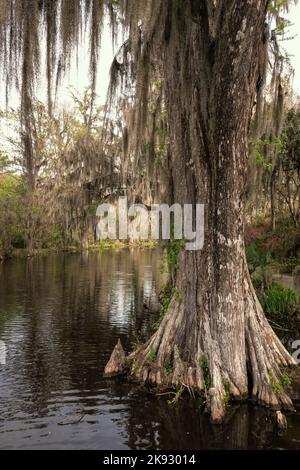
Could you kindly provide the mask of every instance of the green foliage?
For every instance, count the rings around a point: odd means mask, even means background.
[[[265,281],[264,271],[263,267],[259,266],[251,273],[251,277],[252,283],[253,285],[256,290],[259,290],[263,288]]]
[[[178,256],[184,247],[185,242],[182,240],[171,240],[168,244],[167,246],[165,259],[168,266],[175,271],[177,270],[178,264]]]
[[[159,300],[162,306],[160,313],[159,319],[156,322],[152,323],[151,328],[152,331],[155,332],[159,329],[161,322],[162,321],[169,306],[171,301],[171,293],[169,289],[168,289],[166,285],[162,286],[161,287],[159,299]]]
[[[92,199],[94,188],[91,175],[97,166],[99,175],[104,162],[102,141],[103,131],[103,108],[91,108],[92,92],[87,88],[82,95],[72,89],[73,108],[66,110],[53,109],[50,117],[46,105],[38,100],[32,101],[32,119],[34,123],[34,131],[31,136],[32,142],[31,171],[30,175],[23,153],[24,147],[20,125],[20,110],[0,111],[1,127],[5,130],[8,126],[11,131],[8,137],[2,132],[2,139],[6,142],[7,152],[0,151],[0,173],[11,174],[13,169],[17,169],[18,183],[23,192],[22,200],[20,205],[12,203],[12,197],[8,197],[12,191],[1,182],[0,195],[1,221],[6,217],[6,222],[1,224],[5,229],[6,234],[1,237],[6,248],[1,247],[1,252],[16,248],[23,247],[25,243],[29,249],[65,248],[76,245],[80,245],[81,241],[92,237],[96,202]],[[113,142],[106,146],[106,152],[117,150],[120,139],[112,137]],[[14,231],[19,226],[17,241],[7,232]],[[109,164],[111,171],[111,160]],[[17,208],[22,207],[22,211]]]
[[[293,228],[292,230],[286,230],[285,228],[285,233],[283,233],[282,240],[282,248],[279,253],[280,257],[285,259],[288,258],[296,257],[297,258],[300,254],[300,234],[299,230]]]
[[[269,155],[280,154],[284,152],[286,141],[283,136],[279,137],[272,135],[268,138],[259,139],[255,142],[254,149],[254,153],[256,164],[261,167],[267,172],[271,173],[274,168],[274,161],[268,157]]]
[[[0,196],[1,200],[3,203],[12,200],[17,196],[18,192],[19,182],[18,178],[15,177],[7,174],[3,174],[5,175],[0,175]]]
[[[286,113],[283,130],[281,136],[282,145],[278,153],[278,165],[280,169],[278,173],[277,184],[279,191],[279,201],[284,203],[284,207],[289,213],[296,228],[299,228],[300,220],[300,203],[299,199],[300,181],[300,112],[297,106],[291,109]]]
[[[223,384],[225,392],[224,396],[222,397],[225,404],[227,404],[229,402],[231,395],[231,391],[230,382],[226,379],[224,379]]]
[[[8,152],[1,151],[0,149],[0,174],[5,173],[9,173],[11,168],[11,162],[7,153]]]
[[[292,380],[290,376],[286,373],[284,373],[283,375],[282,373],[281,380],[282,386],[285,388],[289,387],[292,383]]]
[[[269,368],[268,373],[268,374],[271,386],[275,394],[279,396],[283,394],[286,388],[287,388],[291,385],[292,381],[292,380],[288,374],[286,373],[281,374],[279,380],[277,379],[276,378],[272,370],[270,369]]]
[[[0,175],[0,255],[8,255],[14,247],[24,248],[24,233],[22,229],[23,228],[24,212],[23,187],[20,178],[7,174]]]
[[[271,231],[265,227],[252,227],[247,229],[246,236],[246,253],[249,269],[251,273],[260,267],[265,267],[271,263],[277,262],[286,263],[290,260],[297,265],[300,254],[300,235],[299,230],[295,228],[290,218],[278,219],[276,231]]]
[[[160,321],[158,321],[151,324],[151,329],[153,333],[157,331],[159,329],[160,325]]]
[[[284,127],[281,138],[282,140],[282,146],[280,149],[280,154],[284,170],[296,170],[300,169],[300,109],[294,109],[289,110],[286,116]]]
[[[137,331],[134,331],[133,336],[132,334],[131,346],[134,351],[138,350],[142,345],[143,344],[143,340],[140,335]]]
[[[272,164],[270,164],[266,163],[266,159],[264,155],[261,151],[257,149],[256,152],[256,164],[260,166],[263,166],[263,168],[268,170],[272,170]]]
[[[163,294],[160,299],[162,305],[161,318],[163,318],[169,306],[170,305],[171,299],[170,295],[167,294]]]
[[[154,333],[155,332],[159,329],[161,322],[163,319],[168,309],[172,299],[175,299],[176,302],[181,303],[182,299],[182,295],[180,293],[177,288],[172,288],[171,291],[166,288],[168,287],[164,286],[161,290],[160,295],[160,302],[162,306],[159,319],[151,325],[151,329]]]
[[[209,368],[208,361],[207,357],[204,355],[202,355],[199,361],[203,376],[205,388],[207,392],[211,387],[211,380]]]
[[[173,371],[173,367],[171,363],[169,363],[164,367],[164,371],[166,375],[167,376],[168,376],[172,375]]]
[[[182,301],[182,296],[178,290],[178,289],[174,287],[171,292],[172,292],[172,295],[175,300],[179,303],[183,302]]]
[[[272,389],[276,395],[280,396],[283,392],[283,388],[281,384],[275,378],[272,370],[268,370],[268,374],[270,382]]]
[[[138,360],[137,362],[136,358],[134,358],[131,363],[131,372],[133,375],[136,371],[138,367]]]
[[[168,244],[167,249],[167,261],[169,266],[175,270],[177,269],[178,265],[178,256],[183,247],[183,244],[181,240],[173,240]]]
[[[273,283],[267,290],[258,296],[265,313],[273,317],[279,314],[283,314],[287,313],[292,306],[296,303],[297,299],[295,292],[277,283]]]
[[[168,405],[173,406],[175,406],[181,398],[184,391],[183,387],[179,387],[174,394],[174,397],[170,400],[167,401]]]
[[[253,272],[257,267],[261,266],[265,266],[270,260],[271,254],[266,251],[262,250],[262,249],[257,242],[253,242],[247,246],[246,247],[246,255],[249,268],[250,272]]]
[[[151,348],[148,354],[147,359],[147,363],[151,363],[150,364],[155,362],[157,357],[157,353],[155,349]]]
[[[283,273],[291,274],[296,266],[300,266],[300,255],[299,251],[300,243],[300,238],[299,231],[289,225],[288,220],[282,220],[278,225],[278,229],[274,232],[251,229],[253,234],[258,233],[257,237],[252,237],[246,249],[247,256],[252,282],[264,311],[275,329],[299,330],[299,301],[298,297],[294,291],[279,284],[274,282],[274,274]]]

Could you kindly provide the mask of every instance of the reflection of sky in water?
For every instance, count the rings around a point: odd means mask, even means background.
[[[66,443],[69,447],[110,448],[112,442],[119,441],[118,448],[126,448],[127,431],[124,425],[128,419],[128,398],[119,399],[121,394],[113,392],[112,384],[108,386],[102,378],[103,368],[119,336],[125,346],[130,347],[130,332],[134,328],[137,318],[148,320],[143,311],[144,290],[148,292],[149,287],[156,278],[159,255],[149,251],[139,254],[123,250],[119,252],[97,253],[86,256],[76,255],[19,260],[0,266],[0,339],[6,342],[9,360],[5,366],[0,365],[0,447],[7,448],[38,447],[43,445],[59,447]],[[58,424],[65,416],[79,411],[87,413],[87,419],[78,426],[60,428]]]
[[[109,308],[109,320],[111,324],[116,324],[128,326],[135,305],[134,298],[134,288],[131,279],[129,281],[125,278],[117,274],[114,276],[113,287],[111,298],[111,302]]]
[[[159,271],[161,255],[154,251],[122,250],[120,252],[96,253],[87,256],[73,255],[14,261],[0,266],[0,340],[7,342],[7,364],[0,367],[0,448],[99,449],[158,448],[162,449],[231,448],[253,447],[258,448],[300,448],[300,415],[296,414],[289,418],[291,425],[285,438],[277,438],[262,409],[246,407],[234,416],[225,428],[211,428],[209,418],[199,412],[199,403],[193,400],[181,401],[176,409],[170,409],[166,399],[135,393],[136,385],[120,380],[104,380],[102,371],[119,337],[128,352],[136,331],[149,337],[150,325],[158,319],[143,308],[143,303],[152,296],[152,288],[163,283]],[[82,413],[85,417],[80,423],[61,427],[58,423],[75,413]]]
[[[143,302],[150,298],[152,294],[155,295],[156,284],[155,279],[157,272],[153,272],[153,265],[140,263],[139,268],[139,274],[132,272],[123,273],[125,271],[117,270],[112,273],[110,289],[106,304],[108,309],[108,319],[111,324],[127,326],[135,322],[132,315],[136,308],[142,308]],[[141,300],[138,306],[137,302],[138,298]]]
[[[143,284],[144,294],[145,298],[149,298],[153,292],[153,275],[152,266],[145,266],[144,280]]]

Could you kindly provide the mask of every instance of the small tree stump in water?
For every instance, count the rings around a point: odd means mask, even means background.
[[[107,364],[104,371],[104,376],[109,377],[118,375],[123,373],[124,366],[125,362],[125,352],[122,346],[120,339],[119,339],[117,344],[115,347]]]
[[[283,415],[281,411],[276,411],[276,419],[277,427],[280,432],[283,432],[287,430],[287,420],[285,416]]]

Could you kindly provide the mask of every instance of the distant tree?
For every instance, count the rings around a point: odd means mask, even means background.
[[[23,187],[20,178],[19,178],[7,173],[5,174],[0,174],[0,257],[4,257],[10,253],[14,247],[24,248],[25,243],[24,234],[22,231],[22,222],[24,206],[22,201],[23,195]]]
[[[300,112],[299,108],[289,110],[286,116],[282,137],[282,149],[280,155],[280,168],[279,179],[277,187],[280,195],[287,206],[295,227],[300,228]]]

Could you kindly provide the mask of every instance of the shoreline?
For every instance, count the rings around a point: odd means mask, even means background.
[[[79,246],[71,246],[64,248],[39,248],[31,250],[24,248],[17,248],[13,249],[10,253],[3,255],[0,254],[0,262],[3,262],[9,260],[24,258],[32,258],[46,256],[52,254],[77,254],[81,253],[114,250],[129,248],[142,249],[151,249],[156,248],[160,245],[156,242],[150,241],[145,241],[130,242],[124,241],[108,241],[102,242],[98,244],[90,244],[87,249]]]

